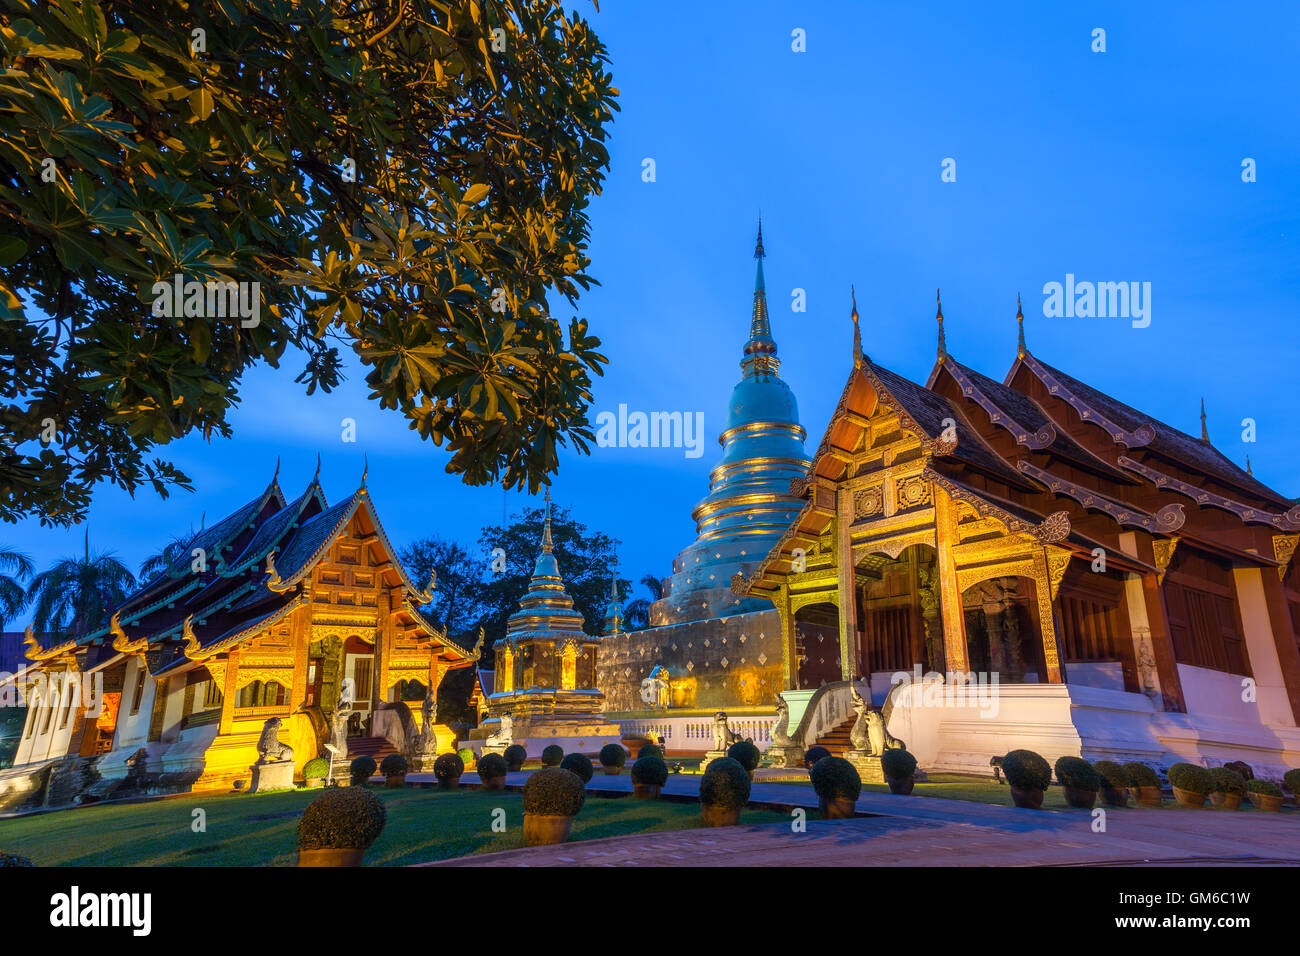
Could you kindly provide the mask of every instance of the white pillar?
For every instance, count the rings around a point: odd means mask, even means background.
[[[1260,569],[1256,568],[1233,568],[1233,576],[1246,648],[1256,689],[1256,699],[1261,718],[1267,723],[1280,726],[1296,726],[1276,649]]]

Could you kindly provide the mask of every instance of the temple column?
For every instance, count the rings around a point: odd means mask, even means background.
[[[1039,547],[1034,556],[1034,579],[1037,601],[1040,632],[1048,683],[1063,683],[1060,659],[1054,605],[1055,594],[1065,568],[1064,563],[1058,565],[1059,573],[1055,574],[1050,566],[1046,550]]]
[[[1300,726],[1300,651],[1294,637],[1300,630],[1293,621],[1281,577],[1271,569],[1256,569],[1260,576],[1269,615],[1274,645],[1277,652],[1294,720]]]
[[[839,637],[842,680],[851,681],[858,674],[855,574],[850,527],[854,516],[852,494],[849,489],[839,489],[837,496],[835,544],[838,576],[839,618]]]
[[[1296,671],[1294,638],[1289,628],[1283,629],[1271,614],[1263,577],[1258,567],[1234,567],[1232,571],[1243,636],[1255,685],[1256,699],[1261,718],[1272,725],[1296,726],[1296,688],[1286,680],[1288,669]]]
[[[794,622],[790,607],[788,586],[782,584],[773,602],[779,614],[782,631],[782,676],[783,688],[788,690],[796,689],[797,680],[796,639]]]
[[[932,488],[935,511],[937,565],[940,610],[942,618],[946,671],[968,671],[968,655],[960,588],[958,586],[953,549],[959,542],[951,498],[946,491],[935,483]]]
[[[1158,577],[1154,574],[1127,574],[1125,578],[1125,605],[1128,615],[1138,680],[1144,693],[1151,694],[1164,711],[1185,712],[1182,691]],[[1138,559],[1137,536],[1131,531],[1119,534],[1120,551]]]
[[[237,692],[237,682],[239,650],[234,650],[228,655],[224,666],[223,697],[218,733],[223,735],[231,732]]]

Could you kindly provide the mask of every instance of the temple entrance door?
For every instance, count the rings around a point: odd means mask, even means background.
[[[830,603],[818,603],[800,608],[794,613],[795,633],[795,648],[798,659],[798,672],[797,687],[801,689],[815,689],[825,684],[842,680],[839,641],[839,614],[837,606]]]
[[[352,708],[360,713],[362,722],[369,717],[372,706],[374,653],[363,654],[349,653],[345,657],[344,677],[351,680],[355,697]]]
[[[1006,576],[980,582],[967,589],[962,596],[968,644],[969,668],[976,673],[997,674],[1000,683],[1026,683],[1045,682],[1047,678],[1043,662],[1041,633],[1037,619],[1034,583],[1030,578]]]

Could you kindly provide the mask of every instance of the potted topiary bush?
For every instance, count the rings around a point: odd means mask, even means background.
[[[521,770],[527,758],[527,751],[524,746],[517,744],[512,744],[505,749],[503,756],[509,772],[517,772]]]
[[[457,750],[457,755],[461,758],[463,766],[467,767],[473,764],[476,759],[473,750],[469,748],[461,748]]]
[[[827,748],[820,746],[814,746],[806,751],[804,757],[805,767],[810,770],[819,760],[831,755]]]
[[[623,746],[611,743],[603,746],[599,754],[599,761],[606,775],[620,775],[621,771],[627,760],[627,752]]]
[[[1101,760],[1093,763],[1093,769],[1101,776],[1101,798],[1106,805],[1117,807],[1127,807],[1130,783],[1129,776],[1124,767],[1113,761]]]
[[[657,755],[639,757],[633,765],[630,773],[634,788],[634,796],[638,799],[658,799],[662,787],[666,782],[668,775],[668,769],[664,760]]]
[[[298,867],[330,866],[360,866],[365,850],[371,846],[385,828],[386,812],[383,802],[364,787],[326,789],[303,812],[298,825]]]
[[[1041,807],[1045,791],[1050,784],[1052,771],[1046,760],[1037,753],[1027,750],[1015,750],[1004,756],[1002,763],[1002,770],[1009,783],[1015,806],[1023,808],[1036,809]]]
[[[1239,808],[1242,798],[1246,791],[1247,781],[1241,774],[1230,768],[1224,766],[1210,769],[1210,773],[1214,783],[1214,790],[1210,793],[1210,798],[1213,805],[1222,809],[1235,810]]]
[[[377,769],[376,761],[368,755],[362,755],[353,760],[350,765],[351,786],[364,786]]]
[[[564,751],[562,747],[557,744],[552,744],[543,749],[541,757],[541,762],[544,767],[558,767],[562,761],[564,756]]]
[[[571,771],[580,777],[585,785],[591,780],[594,773],[594,768],[590,758],[580,753],[573,753],[565,756],[561,761],[560,766],[564,769]]]
[[[386,779],[386,785],[390,788],[399,788],[404,787],[408,770],[408,762],[404,756],[396,753],[385,756],[379,767],[379,771]]]
[[[1194,808],[1202,808],[1208,796],[1213,791],[1215,786],[1213,777],[1206,768],[1180,761],[1171,766],[1167,774],[1177,802],[1181,805]]]
[[[664,748],[654,743],[646,743],[638,749],[636,754],[637,760],[643,757],[652,756],[664,758]]]
[[[915,757],[903,748],[892,748],[886,750],[881,759],[882,770],[891,793],[902,795],[912,794],[914,786],[914,776],[917,765]]]
[[[734,825],[738,823],[740,814],[748,802],[751,784],[748,773],[738,761],[728,756],[711,761],[702,777],[700,786],[701,816],[705,825],[712,827]]]
[[[811,782],[819,798],[821,815],[825,819],[846,819],[855,816],[855,804],[861,792],[861,779],[855,767],[847,759],[831,756],[818,761],[810,773]]]
[[[1271,781],[1260,779],[1253,779],[1245,782],[1245,789],[1250,802],[1258,809],[1268,811],[1280,811],[1282,806],[1283,792]]]
[[[1103,779],[1090,763],[1080,757],[1063,756],[1056,761],[1055,770],[1056,778],[1063,786],[1067,803],[1071,807],[1086,809],[1092,809],[1096,802],[1097,795],[1103,784]]]
[[[1300,768],[1287,770],[1283,777],[1283,781],[1286,789],[1290,790],[1294,798],[1300,803]]]
[[[504,790],[506,776],[508,769],[507,764],[502,755],[494,753],[486,753],[478,760],[476,768],[484,790]]]
[[[751,781],[760,759],[761,754],[757,747],[750,741],[738,741],[728,749],[727,756],[739,762],[749,775]]]
[[[585,798],[584,782],[574,772],[558,767],[548,767],[533,773],[525,784],[523,793],[525,845],[531,846],[563,843],[569,835],[573,818],[582,808]]]
[[[305,764],[303,771],[305,786],[309,788],[321,787],[330,772],[330,762],[327,758],[318,757],[310,760]]]
[[[1130,762],[1123,765],[1123,769],[1129,778],[1131,789],[1135,790],[1139,804],[1150,807],[1162,807],[1162,796],[1160,780],[1156,771],[1144,763],[1136,762]]]
[[[434,763],[434,773],[441,789],[448,790],[459,788],[460,778],[464,770],[464,762],[458,753],[446,753],[437,757]]]

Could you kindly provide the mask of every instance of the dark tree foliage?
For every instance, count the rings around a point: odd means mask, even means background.
[[[192,433],[227,436],[241,376],[255,365],[293,360],[308,394],[338,384],[344,348],[358,356],[374,399],[451,453],[445,468],[468,482],[537,489],[557,466],[557,443],[588,451],[590,383],[605,361],[585,321],[574,317],[565,331],[549,311],[547,298],[571,305],[590,284],[587,207],[608,169],[607,128],[617,107],[604,47],[584,20],[551,0],[213,0],[7,0],[0,8],[0,518],[69,525],[83,518],[100,481],[128,490],[192,488],[189,478],[157,454],[161,446]],[[256,315],[224,318],[203,294],[166,306],[160,296],[175,277],[199,283],[241,283]]]

